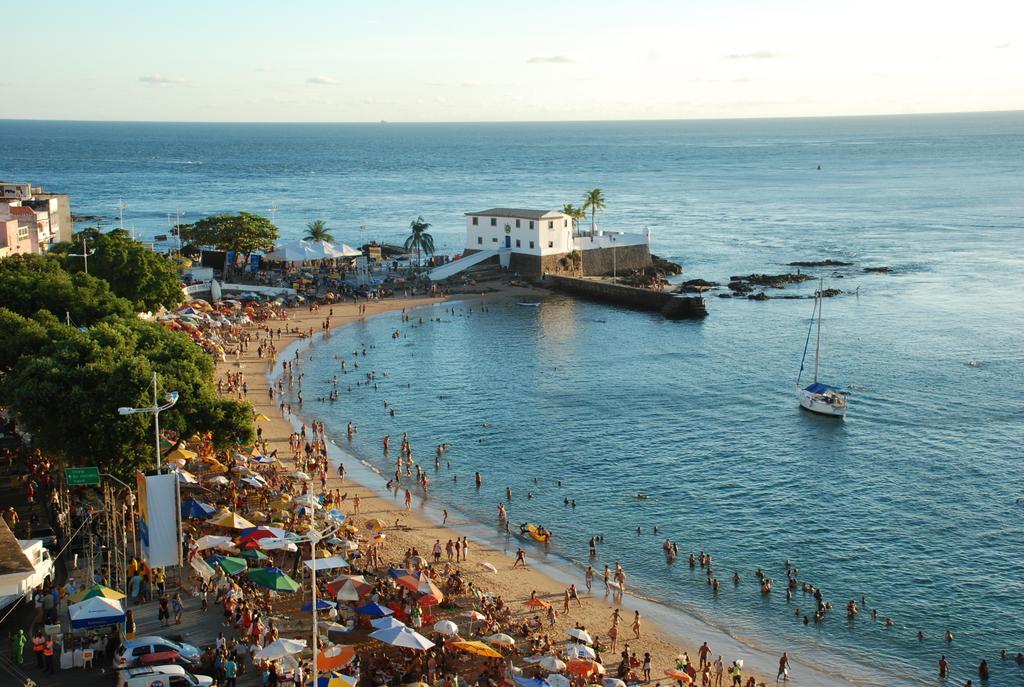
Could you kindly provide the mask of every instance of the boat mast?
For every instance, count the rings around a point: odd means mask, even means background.
[[[823,279],[819,283],[819,289],[816,295],[818,310],[818,316],[816,342],[814,376],[814,382],[816,383],[818,379],[818,374],[821,332],[822,308],[822,301]]]

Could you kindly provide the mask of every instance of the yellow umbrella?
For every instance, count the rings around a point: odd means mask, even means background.
[[[484,657],[493,658],[503,658],[502,654],[480,641],[460,641],[458,642],[453,642],[451,646],[464,652]]]
[[[260,413],[261,414],[256,415],[254,419],[261,422],[268,421],[270,420],[270,418],[264,414]]]
[[[267,515],[261,511],[255,511],[250,514],[251,518],[255,520],[267,520]]]
[[[230,511],[226,511],[213,517],[206,522],[215,525],[235,529],[243,529],[255,527],[253,523],[246,519]]]
[[[165,456],[165,460],[168,462],[179,460],[190,460],[196,458],[198,454],[190,450],[179,447],[170,452]]]
[[[374,518],[366,521],[366,527],[372,530],[378,531],[382,530],[387,527],[387,524],[379,518]]]
[[[80,590],[70,598],[71,603],[77,603],[96,596],[117,600],[124,599],[125,595],[113,589],[99,584],[97,584],[84,588]]]

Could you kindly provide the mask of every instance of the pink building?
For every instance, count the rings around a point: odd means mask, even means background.
[[[33,208],[21,206],[19,201],[0,201],[0,258],[22,253],[41,253],[48,247],[52,238],[46,212],[37,212]]]

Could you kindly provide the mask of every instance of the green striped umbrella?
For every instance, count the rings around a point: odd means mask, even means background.
[[[238,557],[216,556],[212,556],[206,560],[211,565],[218,566],[226,575],[235,575],[242,571],[247,569],[248,565],[246,560]]]
[[[256,561],[260,561],[265,560],[269,558],[266,554],[261,551],[257,549],[248,549],[241,553],[241,555],[243,558]]]
[[[272,590],[279,591],[295,592],[300,589],[300,584],[290,577],[277,567],[268,567],[252,570],[248,570],[246,574],[256,584]]]

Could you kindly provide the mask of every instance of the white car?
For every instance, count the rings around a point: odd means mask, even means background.
[[[113,662],[114,668],[127,668],[152,662],[163,664],[179,659],[194,666],[198,663],[201,653],[198,648],[190,644],[177,642],[157,636],[145,636],[126,641],[121,645],[115,653]]]
[[[129,668],[118,671],[118,687],[210,687],[214,681],[211,677],[200,675],[193,675],[179,665],[163,665],[135,668]]]

